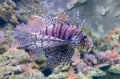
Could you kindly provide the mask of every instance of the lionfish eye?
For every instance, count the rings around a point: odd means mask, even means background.
[[[87,36],[86,34],[83,38],[85,38],[83,39],[87,38]]]

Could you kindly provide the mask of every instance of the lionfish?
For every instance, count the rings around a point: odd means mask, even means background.
[[[47,66],[52,67],[54,67],[60,64],[61,63],[70,62],[73,55],[73,48],[76,46],[80,46],[78,45],[85,46],[90,46],[92,43],[90,39],[88,37],[78,26],[74,24],[70,24],[70,22],[66,19],[66,15],[61,14],[60,16],[54,17],[47,17],[37,16],[35,15],[31,17],[27,24],[21,23],[23,24],[18,25],[14,30],[13,34],[17,42],[19,43],[18,48],[25,48],[32,50],[37,57],[42,57],[40,56],[45,55],[47,58]]]

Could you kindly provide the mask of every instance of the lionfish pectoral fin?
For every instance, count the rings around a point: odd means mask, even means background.
[[[45,51],[46,53],[45,54],[47,58],[47,62],[46,60],[47,63],[46,63],[48,67],[53,68],[59,66],[57,65],[61,65],[61,69],[65,64],[66,63],[70,64],[72,56],[73,56],[73,52],[72,48],[66,45],[60,45],[62,46],[53,47],[55,48],[46,49]],[[60,64],[63,63],[63,65]]]
[[[45,56],[45,52],[43,48],[41,47],[30,47],[29,49],[32,51],[36,60],[41,58],[41,57]]]

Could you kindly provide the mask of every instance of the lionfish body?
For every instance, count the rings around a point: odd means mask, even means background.
[[[15,28],[14,33],[13,32],[15,38],[19,44],[19,47],[24,48],[26,48],[32,50],[37,56],[46,55],[47,59],[48,59],[47,64],[47,65],[51,66],[64,62],[69,62],[73,54],[73,52],[72,54],[73,49],[69,47],[72,45],[74,46],[77,45],[87,45],[89,41],[85,39],[87,38],[87,37],[85,33],[75,25],[70,24],[65,21],[58,18],[59,19],[53,18],[49,18],[36,16],[32,16],[31,18],[25,26],[25,24],[21,24],[16,27],[18,28]],[[47,49],[51,48],[50,49],[50,50]],[[45,52],[44,50],[45,48]],[[51,65],[52,64],[54,65]]]

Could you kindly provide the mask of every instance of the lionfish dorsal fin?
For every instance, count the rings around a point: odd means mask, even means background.
[[[30,19],[29,19],[27,24],[33,27],[37,27],[35,28],[45,26],[47,23],[48,25],[48,23],[47,19],[41,16],[33,15],[32,15]]]
[[[63,13],[59,13],[57,16],[57,19],[64,21],[68,21],[68,16],[64,13],[66,12],[61,12]]]

